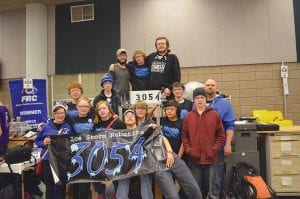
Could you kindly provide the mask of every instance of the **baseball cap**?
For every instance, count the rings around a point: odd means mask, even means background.
[[[131,109],[126,110],[123,114],[123,119],[128,113],[132,113],[135,114],[135,112]]]
[[[127,54],[126,50],[123,48],[121,48],[116,51],[116,55],[121,55],[119,54],[123,53]]]
[[[62,104],[57,104],[53,107],[52,112],[56,112],[58,108],[62,108],[66,111],[64,112],[67,112],[68,108]]]

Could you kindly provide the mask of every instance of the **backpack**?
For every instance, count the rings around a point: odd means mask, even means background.
[[[0,198],[7,199],[18,199],[22,198],[21,193],[22,193],[21,186],[21,176],[17,174],[9,173],[1,173],[0,176]]]
[[[234,197],[238,199],[276,199],[277,197],[273,189],[265,183],[263,179],[258,173],[256,169],[252,166],[244,162],[238,162],[233,165],[233,169],[232,190]]]

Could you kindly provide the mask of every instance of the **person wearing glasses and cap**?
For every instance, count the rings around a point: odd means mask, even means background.
[[[130,86],[129,83],[130,79],[130,75],[126,67],[127,59],[127,53],[125,49],[121,48],[116,51],[116,53],[117,63],[116,63],[110,65],[108,70],[111,75],[113,76],[114,80],[114,84],[113,88],[117,93],[120,99],[127,100],[129,97],[129,90]]]
[[[65,120],[67,113],[67,109],[64,105],[58,104],[53,107],[53,119],[49,120],[42,128],[41,132],[37,134],[37,136],[35,140],[35,144],[40,148],[42,148],[41,157],[44,157],[42,161],[42,179],[46,186],[46,199],[61,199],[66,197],[66,184],[55,185],[50,166],[48,153],[44,156],[44,153],[47,153],[47,148],[51,143],[51,136],[56,135],[68,134],[71,133],[72,129],[71,127]]]

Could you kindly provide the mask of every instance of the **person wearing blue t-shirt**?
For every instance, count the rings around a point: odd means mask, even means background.
[[[94,127],[93,118],[91,111],[91,104],[89,99],[85,97],[81,96],[78,101],[77,106],[76,106],[78,110],[78,116],[73,117],[69,118],[68,119],[69,124],[71,125],[73,130],[71,131],[74,133],[88,133],[92,132]],[[90,183],[77,183],[70,186],[72,186],[73,196],[74,199],[89,198],[90,194]],[[102,190],[98,191],[100,196],[102,191],[100,191]]]
[[[146,65],[145,60],[146,55],[145,54],[143,51],[139,50],[137,50],[136,52],[135,50],[133,57],[133,61],[128,63],[126,66],[127,67],[130,74],[130,82],[132,86],[132,90],[135,91],[145,90],[149,90],[150,76],[150,68]]]
[[[71,98],[71,102],[67,103],[68,113],[67,117],[70,118],[77,116],[78,116],[78,112],[77,105],[79,100],[83,93],[83,88],[81,84],[77,82],[73,83],[70,83],[67,89],[69,94]]]

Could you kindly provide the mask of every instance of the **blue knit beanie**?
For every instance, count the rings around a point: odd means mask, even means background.
[[[112,75],[108,73],[105,73],[102,78],[100,82],[101,86],[102,87],[105,82],[109,82],[113,84],[114,84],[114,81]]]

